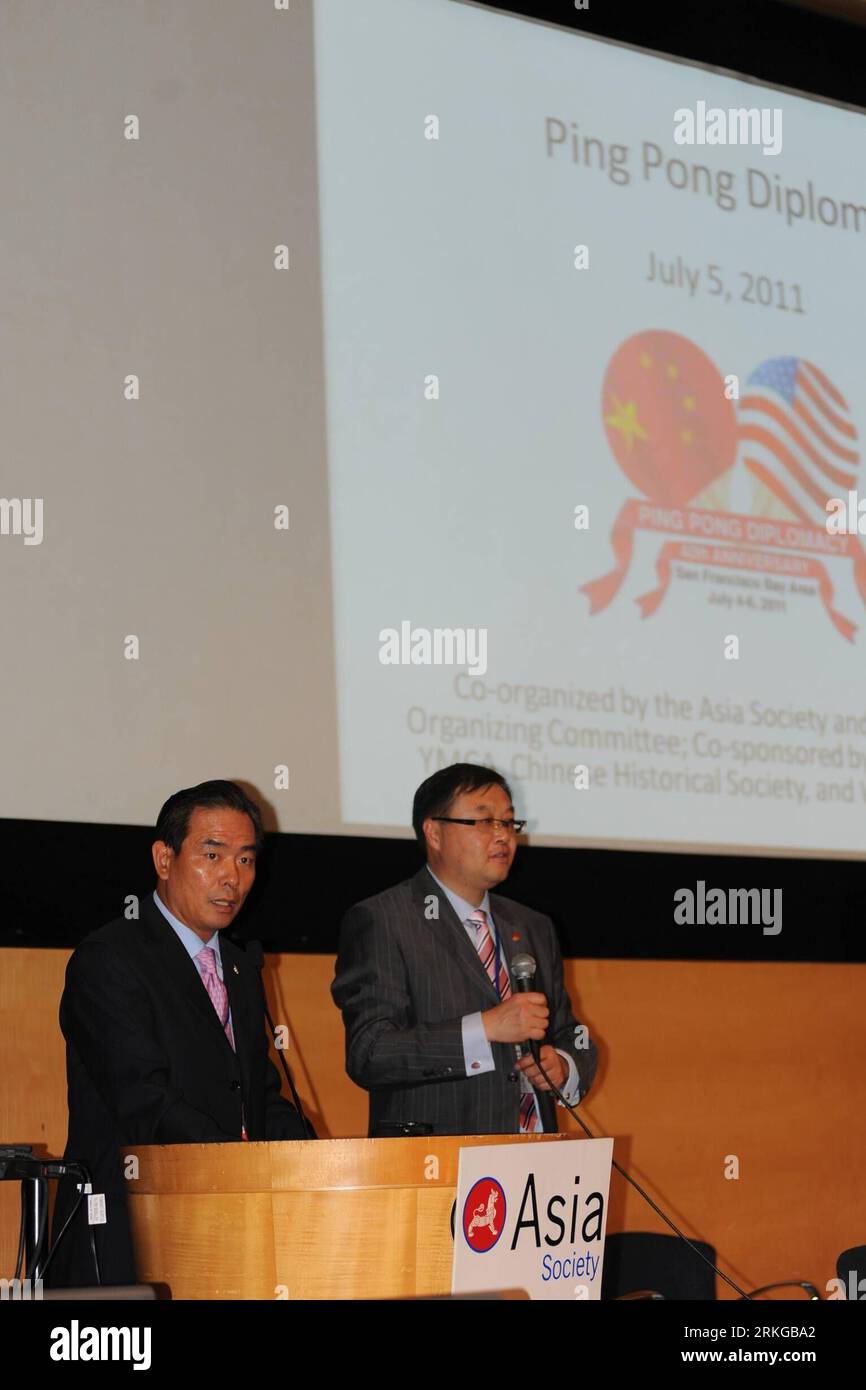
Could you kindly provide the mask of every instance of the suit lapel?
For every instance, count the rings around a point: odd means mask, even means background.
[[[249,1029],[250,1025],[246,1007],[248,998],[252,967],[247,960],[245,952],[241,951],[233,942],[221,935],[220,944],[224,981],[228,995],[236,1053],[240,1067],[244,1095],[250,1096],[250,1080],[249,1071],[251,1054]]]
[[[221,1037],[226,1047],[230,1046],[197,967],[173,928],[149,898],[142,904],[141,925],[152,953],[158,960],[158,971],[173,983],[190,1009],[198,1012],[209,1028],[215,1030],[215,1037]],[[226,977],[226,958],[223,953],[225,944],[221,939],[221,956]],[[235,1012],[232,1007],[232,1021],[237,1043],[237,1026]],[[229,1001],[232,1006],[232,994],[229,988]]]
[[[518,922],[512,906],[509,900],[498,895],[491,895],[491,914],[500,939],[502,953],[511,976],[511,962],[516,955],[528,952],[532,954],[532,944],[525,932],[523,923]]]
[[[497,992],[481,962],[463,924],[452,907],[447,897],[425,867],[413,879],[413,895],[421,919],[442,947],[447,951],[476,987],[482,989],[490,996],[491,1004],[498,1002]],[[438,918],[430,918],[427,913],[427,899],[432,896],[438,900]]]
[[[521,914],[517,904],[496,894],[495,903],[491,894],[491,910],[502,944],[503,953],[506,958],[513,986],[512,963],[515,957],[522,954],[529,954],[536,962],[536,973],[530,985],[532,990],[548,994],[544,979],[542,961],[533,941],[532,934]],[[543,1115],[544,1128],[556,1130],[556,1123],[550,1124],[553,1103],[549,1096],[538,1091],[537,1095],[543,1106],[550,1106],[550,1112]]]

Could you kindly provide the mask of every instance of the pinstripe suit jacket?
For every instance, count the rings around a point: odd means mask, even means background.
[[[512,1133],[519,1129],[520,1086],[512,1045],[492,1044],[495,1071],[466,1076],[462,1038],[462,1016],[495,1007],[497,993],[453,908],[425,867],[414,877],[352,907],[342,921],[333,997],[343,1016],[346,1032],[346,1068],[351,1079],[370,1093],[369,1133],[383,1123],[426,1122],[439,1134]],[[591,1085],[598,1064],[595,1045],[575,1050],[575,1019],[564,986],[560,950],[551,919],[500,896],[490,894],[491,909],[507,961],[523,951],[534,956],[538,966],[534,987],[546,995],[551,1013],[547,1041],[572,1055],[578,1068],[582,1098]],[[555,1132],[557,1108],[549,1095],[538,1092],[544,1129]]]

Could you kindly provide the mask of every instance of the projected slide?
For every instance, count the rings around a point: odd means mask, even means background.
[[[866,428],[864,298],[866,124],[863,115],[517,19],[430,0],[317,5],[315,37],[322,271],[342,819],[352,827],[405,825],[412,787],[451,760],[489,761],[509,777],[536,841],[726,847],[855,854],[866,849],[866,562],[861,535],[827,531],[827,502],[861,489],[861,436]],[[727,113],[753,108],[762,119],[742,123]]]

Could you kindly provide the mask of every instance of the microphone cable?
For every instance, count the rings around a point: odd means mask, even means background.
[[[302,1106],[300,1098],[284,1057],[284,1050],[276,1045],[276,1029],[270,1014],[262,979],[262,991],[264,999],[264,1011],[274,1046],[279,1057],[297,1110],[302,1122],[307,1138],[314,1139],[318,1137]],[[264,955],[261,942],[254,940],[247,943],[246,952],[252,963],[261,976],[264,963]]]
[[[745,1300],[753,1301],[752,1296],[741,1288],[712,1262],[678,1227],[629,1173],[612,1157],[611,1164],[635,1189],[657,1214],[696,1255]],[[535,1063],[553,1093],[590,1139],[599,1138],[588,1127],[549,1076],[540,1060],[540,1052],[537,1041],[529,1040],[528,1047]],[[517,992],[528,992],[530,980],[535,979],[536,963],[533,957],[526,953],[514,958],[511,963],[511,971],[515,978]],[[528,965],[523,962],[531,963],[531,970]]]

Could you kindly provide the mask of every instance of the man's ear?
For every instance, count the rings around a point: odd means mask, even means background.
[[[422,830],[424,834],[426,843],[426,848],[429,855],[430,848],[439,853],[441,846],[441,831],[439,823],[430,818],[426,818],[422,824]]]
[[[168,844],[160,839],[152,843],[152,855],[155,869],[159,878],[164,881],[168,878],[171,863],[174,857],[174,852]]]

